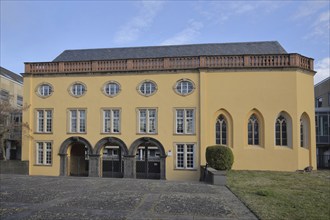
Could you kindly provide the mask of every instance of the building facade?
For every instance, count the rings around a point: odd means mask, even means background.
[[[315,112],[316,134],[317,159],[317,168],[325,168],[330,169],[330,77],[326,78],[326,79],[315,85],[314,89],[315,95]]]
[[[0,158],[3,159],[4,155],[7,160],[21,160],[21,143],[22,131],[21,127],[22,123],[22,114],[21,110],[23,105],[23,78],[20,76],[0,66],[0,117],[1,115],[0,124],[0,139],[1,143]]]
[[[233,169],[254,170],[273,170],[292,171],[310,166],[316,167],[316,154],[314,125],[313,66],[313,59],[297,54],[287,53],[278,42],[253,42],[247,43],[209,44],[149,47],[119,48],[79,50],[66,50],[51,62],[35,63],[25,63],[24,84],[24,101],[31,106],[28,111],[24,112],[23,121],[31,126],[30,134],[34,137],[23,140],[23,160],[31,161],[29,171],[31,175],[61,175],[109,177],[148,178],[176,180],[199,180],[200,165],[205,165],[205,150],[208,145],[221,144],[231,148],[235,157]]]

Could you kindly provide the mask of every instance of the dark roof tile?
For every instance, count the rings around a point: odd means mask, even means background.
[[[0,75],[1,75],[7,78],[15,81],[22,84],[23,82],[23,80],[22,76],[15,74],[15,73],[8,70],[2,67],[0,67]]]
[[[200,44],[188,45],[155,46],[143,47],[112,48],[96,49],[68,50],[66,50],[53,60],[53,62],[78,61],[101,60],[133,59],[142,58],[150,58],[173,57],[198,56],[209,55],[240,55],[251,54],[249,55],[258,54],[285,54],[287,53],[281,45],[276,41],[267,41],[265,42],[253,42],[231,43]]]

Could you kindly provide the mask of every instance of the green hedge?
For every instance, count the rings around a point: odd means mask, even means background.
[[[209,166],[217,170],[230,170],[233,164],[234,160],[234,156],[231,149],[228,147],[219,145],[215,145],[213,146],[208,146],[206,149],[206,160]]]

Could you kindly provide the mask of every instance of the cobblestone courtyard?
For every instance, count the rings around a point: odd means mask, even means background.
[[[257,219],[226,187],[208,185],[198,182],[179,182],[152,180],[122,179],[108,178],[70,177],[49,177],[14,175],[8,175],[2,174],[0,177],[1,184],[0,197],[0,219],[109,219],[213,219]]]

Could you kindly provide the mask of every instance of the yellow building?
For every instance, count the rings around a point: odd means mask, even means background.
[[[278,42],[253,42],[246,43],[206,44],[170,46],[98,49],[74,50],[66,50],[51,62],[35,63],[25,62],[24,85],[24,100],[30,107],[29,111],[24,112],[23,120],[30,125],[30,133],[33,138],[25,138],[23,144],[23,160],[30,160],[29,171],[30,175],[63,175],[107,177],[150,178],[176,180],[199,180],[200,165],[205,165],[205,148],[218,143],[232,148],[235,158],[233,169],[242,170],[266,170],[293,171],[310,166],[316,167],[314,119],[313,68],[313,59],[294,53],[287,53]]]

